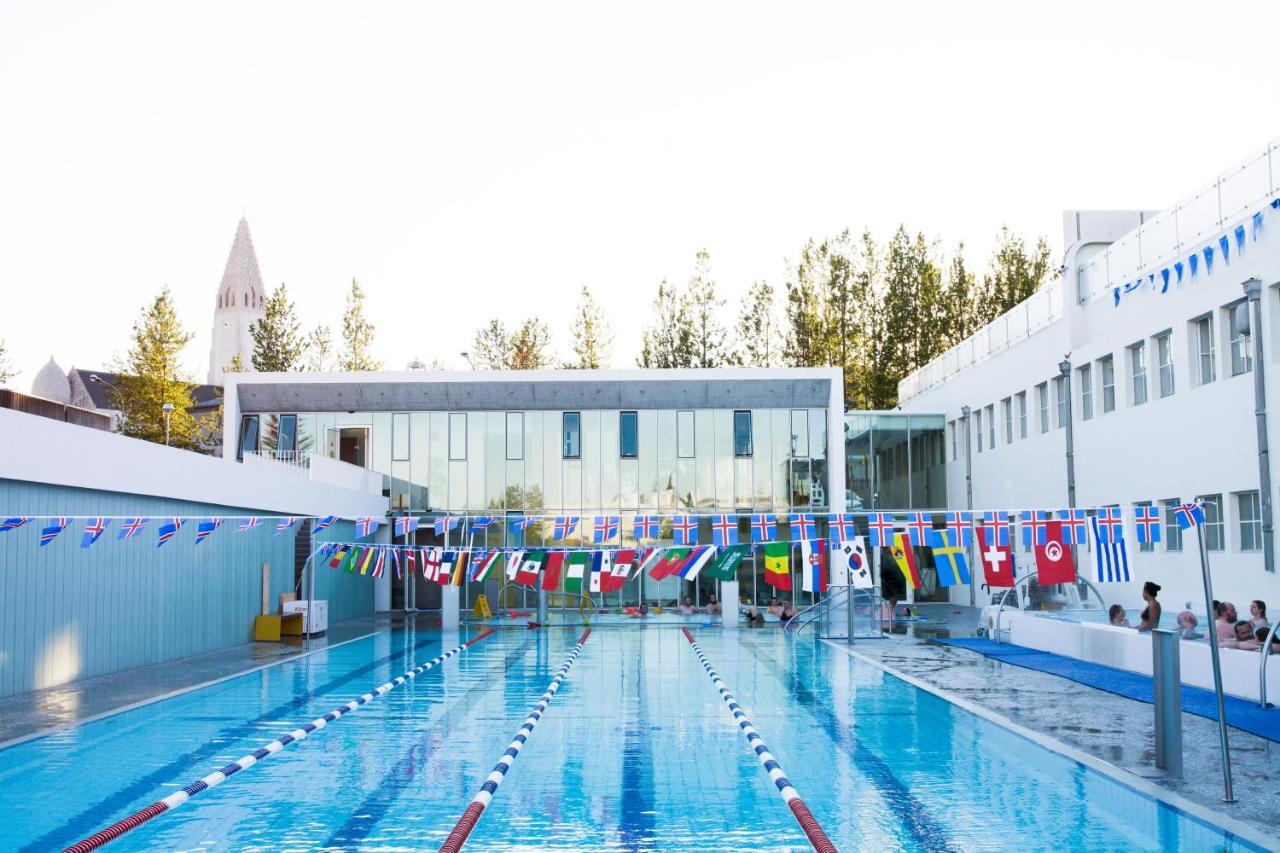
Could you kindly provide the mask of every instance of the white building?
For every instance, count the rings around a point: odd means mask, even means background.
[[[252,368],[253,343],[249,328],[264,316],[264,304],[266,295],[247,222],[243,217],[239,222],[217,294],[213,324],[208,379],[210,385],[222,384],[223,370],[238,356],[245,370]]]
[[[1118,504],[1126,509],[1131,584],[1104,590],[1107,597],[1133,607],[1144,579],[1162,584],[1166,613],[1204,599],[1195,537],[1180,535],[1169,506],[1198,497],[1207,503],[1207,534],[1216,598],[1235,602],[1243,614],[1255,597],[1280,609],[1280,580],[1264,560],[1258,436],[1255,425],[1254,358],[1243,281],[1261,281],[1261,335],[1267,399],[1279,401],[1280,307],[1280,145],[1274,143],[1160,214],[1071,212],[1064,215],[1066,253],[1061,278],[900,383],[899,394],[904,411],[945,413],[948,503],[953,508],[966,506],[966,434],[971,442],[973,506],[977,509],[1067,507],[1066,416],[1072,414],[1078,507]],[[1141,501],[1163,506],[1163,541],[1152,548],[1139,547],[1129,507]],[[1267,432],[1272,447],[1280,440],[1280,416],[1271,416]],[[1070,363],[1070,402],[1058,366],[1066,358]],[[1080,553],[1080,572],[1093,574],[1094,554]],[[959,587],[952,596],[967,603],[968,591]],[[1033,556],[1019,552],[1019,567],[1029,565]],[[967,429],[961,410],[970,407]]]

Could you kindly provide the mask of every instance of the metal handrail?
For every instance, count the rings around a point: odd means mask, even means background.
[[[1038,569],[1017,580],[1013,586],[1005,590],[1000,602],[991,631],[990,636],[998,644],[1002,644],[999,635],[1001,617],[1007,602],[1008,595],[1020,586],[1034,578],[1038,579]],[[1083,581],[1093,592],[1097,597],[1103,610],[1107,610],[1105,600],[1096,587],[1088,578],[1077,573],[1075,577],[1076,582]]]
[[[1271,625],[1264,644],[1260,649],[1259,676],[1259,706],[1265,709],[1271,707],[1267,701],[1267,665],[1271,650],[1271,646],[1277,635],[1277,631],[1280,627],[1280,616]],[[1210,630],[1214,629],[1213,623],[1210,621]]]
[[[836,587],[836,593],[831,594],[799,611],[785,624],[789,630],[794,625],[799,626],[794,628],[797,633],[805,627],[820,618],[821,614],[814,612],[821,608],[828,608],[836,599],[836,595],[842,592],[847,596],[849,587]],[[802,618],[811,613],[815,614],[810,619],[806,620]]]

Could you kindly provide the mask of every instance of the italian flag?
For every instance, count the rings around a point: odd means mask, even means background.
[[[589,561],[589,555],[582,551],[576,551],[569,554],[568,559],[568,568],[566,576],[565,587],[566,592],[577,593],[582,593],[582,582],[586,567]]]
[[[767,543],[762,546],[762,551],[764,556],[765,580],[768,585],[780,590],[790,591],[792,587],[790,572],[790,543]]]

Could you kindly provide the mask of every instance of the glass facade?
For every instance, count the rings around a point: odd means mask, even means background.
[[[844,417],[847,506],[850,511],[888,509],[941,509],[946,507],[945,464],[945,424],[943,415],[912,415],[897,413],[865,413],[849,412]]]

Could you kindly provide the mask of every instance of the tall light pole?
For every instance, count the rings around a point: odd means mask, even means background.
[[[168,447],[170,443],[170,419],[175,407],[171,402],[165,402],[162,407],[165,430],[165,443]]]
[[[971,513],[973,508],[973,490],[970,422],[971,408],[967,405],[963,405],[961,411],[961,421],[963,425],[965,440],[966,486],[966,507]],[[972,574],[969,587],[970,607],[976,606],[976,592]]]
[[[1065,411],[1065,434],[1067,480],[1068,516],[1076,507],[1076,492],[1074,454],[1073,405],[1071,379],[1072,364],[1068,354],[1058,365],[1062,381],[1062,393],[1066,404]],[[1073,547],[1071,551],[1074,571],[1078,574],[1078,549]]]
[[[1264,373],[1261,298],[1261,281],[1257,278],[1250,278],[1241,284],[1250,305],[1251,313],[1250,335],[1253,346],[1255,417],[1257,433],[1262,544],[1264,570],[1274,573],[1273,513],[1272,509],[1271,482]]]

